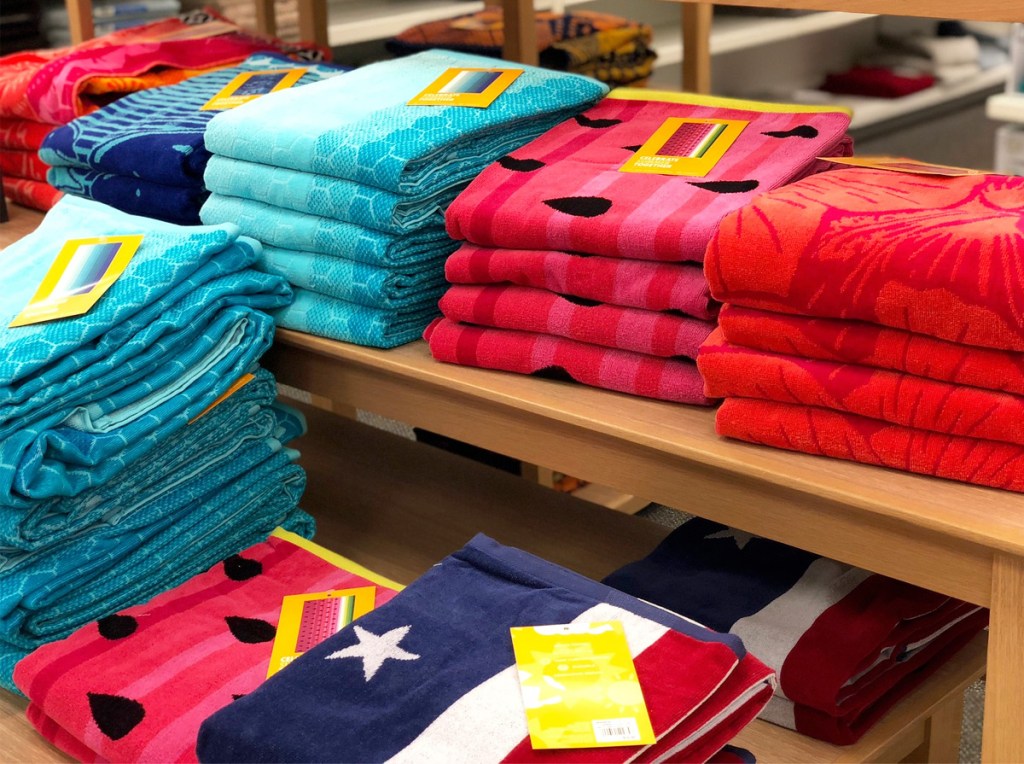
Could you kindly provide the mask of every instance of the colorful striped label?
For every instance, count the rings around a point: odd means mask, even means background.
[[[624,172],[706,177],[734,143],[748,123],[744,120],[728,120],[709,118],[668,118],[659,128],[619,170]]]
[[[503,69],[452,68],[447,70],[407,104],[411,106],[455,106],[479,108],[487,108],[523,73],[523,69]]]

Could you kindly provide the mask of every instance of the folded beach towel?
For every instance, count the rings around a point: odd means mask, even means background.
[[[443,225],[445,209],[465,185],[463,181],[446,184],[441,182],[417,195],[392,193],[353,181],[214,155],[205,169],[204,182],[209,190],[219,195],[253,200],[285,209],[357,224],[363,227],[394,234],[405,233],[424,228]]]
[[[253,71],[303,68],[307,71],[292,87],[298,87],[345,71],[335,67],[307,62],[298,63],[282,55],[258,54],[250,57],[238,65],[186,80],[175,85],[132,93],[87,116],[82,117],[54,130],[46,139],[39,156],[48,164],[57,167],[72,167],[120,176],[132,176],[150,182],[174,186],[201,187],[204,169],[210,156],[203,143],[203,132],[207,124],[218,112],[201,108],[240,74]]]
[[[0,151],[0,171],[3,175],[40,181],[46,181],[47,165],[40,160],[38,152],[34,150],[25,150],[3,147]]]
[[[897,71],[881,66],[855,66],[846,71],[827,74],[819,89],[827,93],[852,95],[888,99],[904,97],[928,89],[936,84],[936,77],[931,74],[915,71]]]
[[[7,149],[36,150],[41,147],[46,136],[54,129],[52,125],[46,124],[31,120],[2,116],[0,120],[0,147]]]
[[[587,36],[571,38],[554,43],[550,48],[540,54],[540,62],[543,66],[593,77],[614,87],[631,85],[640,86],[652,74],[657,54],[651,46],[653,34],[651,28],[646,25],[631,22],[629,26],[599,31]]]
[[[508,62],[446,51],[429,51],[406,58],[377,63],[308,87],[276,93],[273,99],[261,99],[218,115],[210,122],[205,138],[207,148],[215,154],[346,179],[398,193],[418,194],[437,186],[469,181],[489,162],[522,145],[568,116],[593,104],[607,92],[606,86],[586,78],[515,64],[524,71],[487,109],[456,106],[410,106],[406,103],[432,84],[441,74],[453,67],[483,68],[508,67]]]
[[[21,178],[8,177],[4,176],[2,182],[4,196],[14,202],[23,206],[42,211],[46,211],[52,208],[64,194],[45,182]]]
[[[601,257],[555,251],[519,250],[478,247],[467,242],[448,258],[445,267],[446,278],[453,284],[496,284],[507,283],[550,290],[557,293],[615,305],[657,311],[669,311],[704,319],[714,318],[719,308],[711,298],[707,283],[700,265],[684,263],[674,264]]]
[[[398,267],[438,260],[451,253],[458,246],[446,234],[442,226],[432,227],[404,235],[391,234],[330,218],[296,212],[255,201],[212,194],[201,208],[201,219],[205,224],[234,223],[245,234],[265,244],[281,248],[335,256],[383,267]]]
[[[985,609],[702,519],[692,519],[677,529],[644,559],[631,563],[607,577],[604,582],[632,595],[741,638],[746,648],[763,657],[779,676],[778,696],[769,705],[763,718],[840,745],[855,742],[886,710],[986,626],[988,613]]]
[[[546,250],[556,249],[608,256],[667,261],[701,261],[708,241],[723,216],[747,203],[755,196],[825,167],[818,156],[849,153],[848,112],[826,107],[788,106],[637,89],[620,89],[582,115],[569,120],[490,166],[454,201],[446,215],[450,235],[484,246]],[[702,177],[620,172],[620,168],[670,118],[723,121],[736,119],[747,124],[707,174]],[[702,141],[723,141],[714,123],[681,124],[671,141]],[[690,153],[690,145],[666,150]]]
[[[788,450],[826,456],[1024,493],[1024,448],[1018,445],[919,430],[842,412],[793,404],[751,399],[728,398],[719,409],[716,418],[716,431],[723,436]]]
[[[862,320],[964,344],[1015,351],[1024,351],[1024,231],[1020,230],[1024,206],[1024,178],[990,175],[945,177],[853,168],[811,177],[761,197],[726,218],[709,246],[705,270],[715,298],[743,306],[810,316]]]
[[[257,689],[208,718],[200,728],[197,750],[199,761],[544,761],[646,761],[675,754],[680,760],[705,761],[727,741],[724,725],[733,735],[746,720],[736,720],[729,707],[744,705],[747,714],[762,704],[773,683],[770,673],[732,637],[714,632],[535,557],[478,535],[466,547],[442,561],[389,602],[309,651]],[[531,750],[509,630],[516,626],[611,621],[623,623],[658,742],[641,749],[634,745],[582,750]],[[458,603],[458,609],[438,611],[438,602]],[[711,747],[704,756],[686,756],[694,749]]]
[[[805,358],[861,365],[900,372],[951,383],[1024,395],[1024,354],[958,344],[923,335],[864,322],[838,319],[809,318],[726,305],[718,317],[724,338],[731,344],[777,353],[789,354]]]
[[[559,294],[545,290],[514,286],[457,286],[451,286],[438,305],[444,316],[451,321],[482,326],[554,335],[586,343],[667,358],[696,358],[698,349],[714,329],[714,323],[662,312],[633,309]]]
[[[39,648],[16,666],[15,683],[31,700],[27,717],[46,739],[79,760],[196,762],[195,743],[202,720],[257,688],[266,676],[283,596],[373,586],[377,607],[389,601],[401,586],[280,527],[269,538],[218,563],[205,572],[147,602],[85,626],[66,639]]]
[[[73,167],[61,166],[50,168],[46,178],[52,186],[60,192],[93,200],[133,215],[139,215],[182,225],[196,225],[200,223],[200,210],[209,194],[198,179],[190,186],[176,186],[153,182],[133,175],[123,175],[107,173]]]
[[[258,269],[286,278],[293,286],[348,302],[384,310],[397,310],[436,301],[444,292],[446,285],[442,272],[444,258],[393,268],[383,268],[336,256],[315,254],[266,246],[257,264]]]
[[[647,397],[707,406],[712,403],[703,393],[703,384],[695,363],[689,360],[666,359],[649,355],[604,347],[546,334],[471,326],[440,319],[429,326],[424,334],[434,358],[442,362],[500,370],[582,384]]]

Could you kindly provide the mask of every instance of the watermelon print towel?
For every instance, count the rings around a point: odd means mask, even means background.
[[[976,606],[702,519],[694,519],[679,527],[646,557],[606,577],[605,583],[647,601],[741,638],[747,648],[762,656],[779,675],[779,690],[761,717],[799,732],[837,744],[854,743],[896,702],[980,632],[987,623],[988,611]]]
[[[555,127],[536,140],[514,150],[484,171],[447,210],[447,225],[451,237],[487,247],[570,251],[607,256],[664,261],[703,261],[705,247],[721,219],[758,195],[825,167],[816,156],[849,154],[848,113],[823,107],[785,106],[655,91],[620,89],[586,112]],[[738,138],[704,178],[619,172],[620,168],[670,117],[747,120]]]
[[[124,610],[83,627],[64,640],[41,647],[17,664],[15,682],[31,701],[27,717],[43,736],[66,753],[84,762],[119,761],[196,762],[195,745],[200,725],[206,717],[256,689],[266,676],[283,596],[375,585],[377,607],[391,599],[400,586],[279,527],[269,538],[220,561],[208,570],[145,603]]]
[[[859,321],[802,317],[728,305],[720,313],[719,322],[723,337],[731,344],[776,353],[788,354],[803,358],[874,367],[956,384],[1024,395],[1024,353],[961,345],[928,336]]]
[[[582,384],[640,396],[691,404],[708,405],[712,403],[703,393],[703,383],[694,361],[686,359],[671,359],[605,347],[547,334],[472,326],[441,319],[428,326],[424,334],[434,358],[442,362],[500,370]]]
[[[700,265],[685,263],[659,263],[594,256],[556,251],[520,250],[478,247],[467,242],[449,257],[445,266],[446,279],[453,284],[483,285],[492,284],[511,284],[548,290],[562,295],[632,308],[679,313],[701,319],[713,319],[719,310],[712,298]]]
[[[627,308],[536,289],[514,286],[456,286],[449,289],[439,303],[440,311],[451,321],[496,328],[547,334],[587,343],[661,357],[695,359],[702,343],[707,339],[714,327],[711,322],[665,313]]]
[[[1024,178],[988,175],[957,177],[926,176],[855,168],[820,174],[764,196],[726,218],[708,248],[706,271],[715,298],[746,307],[808,316],[860,320],[962,344],[1024,352]]]
[[[254,691],[207,718],[200,729],[197,751],[200,762],[327,761],[492,762],[498,761],[647,762],[671,756],[683,761],[707,761],[758,712],[771,692],[773,675],[733,637],[720,634],[479,534],[465,547],[444,559],[393,599],[315,647]],[[529,740],[509,631],[512,626],[595,622],[622,621],[658,741],[644,749],[631,746],[533,752]],[[459,605],[439,609],[438,602]]]

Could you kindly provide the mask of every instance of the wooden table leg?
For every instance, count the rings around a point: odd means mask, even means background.
[[[938,707],[926,724],[925,741],[908,756],[902,760],[904,764],[951,764],[959,761],[959,755],[964,705],[964,696],[962,692],[958,692]]]
[[[298,0],[299,27],[300,39],[304,41],[311,41],[324,46],[328,46],[328,31],[327,27],[328,17],[326,0]]]
[[[276,36],[276,23],[275,4],[274,0],[255,0],[256,28],[260,33],[271,36]]]
[[[77,44],[94,37],[94,29],[92,0],[66,0],[66,6],[69,17],[69,29],[72,44]]]
[[[993,561],[990,636],[988,650],[986,692],[984,718],[982,762],[1004,764],[1010,762],[1024,762],[1024,558],[997,553]]]
[[[683,62],[683,89],[690,92],[706,94],[711,93],[711,61],[710,44],[713,9],[712,3],[683,3],[682,8]]]
[[[538,57],[533,0],[503,0],[504,38],[503,57],[507,60],[533,65],[538,65]]]

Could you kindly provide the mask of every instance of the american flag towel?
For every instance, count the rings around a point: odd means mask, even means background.
[[[440,562],[388,604],[372,612],[307,653],[256,690],[205,720],[200,731],[197,752],[203,762],[359,761],[460,762],[534,761],[613,762],[617,761],[708,760],[762,707],[774,684],[771,672],[745,651],[738,637],[720,634],[528,554],[477,535],[466,547]],[[658,741],[654,745],[534,752],[530,744],[509,631],[510,626],[606,621],[622,621]]]
[[[736,637],[780,674],[778,692],[761,717],[799,732],[840,745],[855,742],[893,705],[985,627],[989,612],[976,606],[702,519],[693,519],[674,531],[648,556],[606,577],[605,583]]]
[[[222,561],[181,585],[150,600],[83,627],[65,639],[41,647],[17,664],[14,681],[29,698],[28,718],[45,738],[80,761],[195,762],[195,739],[203,719],[255,689],[266,677],[283,596],[376,585],[376,605],[389,601],[400,586],[280,527],[266,540]]]

